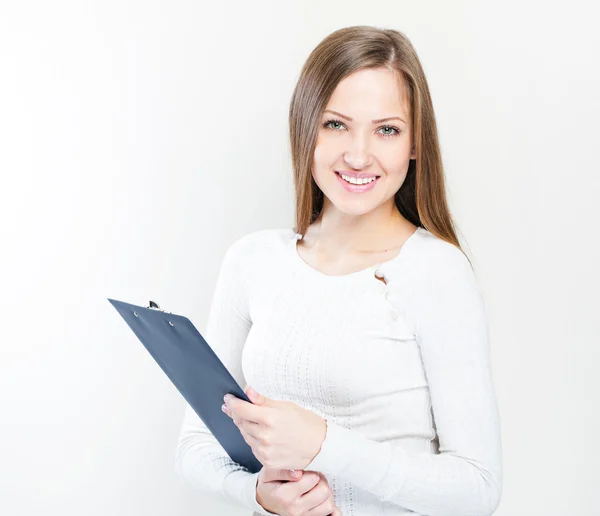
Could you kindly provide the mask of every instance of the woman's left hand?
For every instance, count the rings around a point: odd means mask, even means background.
[[[224,398],[226,405],[225,413],[234,420],[247,444],[251,447],[255,456],[265,467],[287,469],[305,469],[317,455],[325,438],[327,428],[325,419],[314,413],[297,405],[293,402],[269,399],[259,394],[249,386],[244,390],[252,404],[228,394]]]

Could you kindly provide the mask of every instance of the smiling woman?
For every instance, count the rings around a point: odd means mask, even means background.
[[[418,226],[426,227],[442,239],[460,247],[447,206],[441,156],[433,107],[426,79],[416,52],[407,37],[397,31],[365,26],[343,28],[331,34],[313,50],[303,68],[292,98],[289,114],[291,148],[296,192],[296,231],[304,235],[319,216],[326,220],[329,202],[350,216],[344,219],[356,227],[356,216],[370,214],[360,218],[359,226],[378,226],[382,244],[398,229],[404,230],[404,237]],[[349,183],[340,179],[340,173],[359,178],[379,177],[371,188],[340,188]],[[346,192],[369,195],[348,196]]]
[[[394,71],[384,68],[368,68],[353,73],[339,83],[328,102],[328,106],[344,106],[345,110],[362,115],[353,117],[330,108],[325,109],[321,126],[317,138],[312,174],[317,185],[324,193],[326,198],[341,209],[344,204],[349,204],[346,213],[357,210],[351,206],[359,207],[361,213],[389,203],[404,181],[410,160],[416,157],[409,128],[405,121],[407,108],[404,90]],[[374,192],[361,200],[364,207],[357,205],[354,198],[344,195],[336,184],[340,183],[346,192],[357,193]],[[372,113],[399,113],[397,115],[371,120],[367,118]],[[379,125],[394,119],[402,128],[390,125]],[[338,179],[331,175],[332,167],[347,167],[333,170]],[[331,118],[331,113],[339,118]]]
[[[259,230],[243,236],[230,246],[221,265],[205,338],[241,386],[250,385],[258,394],[227,403],[229,413],[264,468],[252,474],[227,456],[198,416],[188,405],[177,450],[177,471],[190,484],[219,493],[260,514],[296,514],[360,516],[375,515],[490,515],[498,506],[502,490],[500,423],[490,364],[488,323],[485,304],[469,260],[460,247],[446,201],[442,163],[433,108],[425,76],[414,49],[402,32],[359,25],[334,31],[313,50],[303,68],[291,100],[289,119],[296,202],[296,227]],[[291,481],[289,469],[305,470],[301,480]],[[318,472],[329,484],[321,484],[310,472]]]

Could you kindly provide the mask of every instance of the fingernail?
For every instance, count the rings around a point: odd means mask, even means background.
[[[223,404],[221,408],[224,413],[227,413],[227,408],[225,404]]]

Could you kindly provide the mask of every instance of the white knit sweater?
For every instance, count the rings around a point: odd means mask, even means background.
[[[488,320],[485,305],[474,273],[464,253],[420,226],[393,259],[360,271],[340,276],[328,275],[313,268],[299,256],[295,243],[301,236],[290,229],[264,229],[244,235],[229,247],[222,263],[204,337],[243,389],[248,384],[268,398],[291,401],[327,419],[327,433],[321,451],[306,470],[320,471],[327,477],[337,505],[345,516],[395,515],[410,514],[433,516],[482,516],[494,513],[503,492],[500,423],[490,361]],[[255,501],[257,476],[233,461],[188,404],[176,452],[176,470],[182,479],[198,489],[213,491],[259,514],[270,514]],[[387,284],[374,277],[383,275]]]

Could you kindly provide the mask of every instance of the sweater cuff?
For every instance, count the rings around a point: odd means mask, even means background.
[[[244,470],[239,470],[229,474],[226,478],[223,485],[223,489],[229,498],[234,499],[245,507],[251,509],[260,514],[271,516],[278,516],[277,514],[270,512],[260,505],[256,499],[256,488],[258,480],[259,472],[254,473]]]
[[[356,485],[368,490],[372,485],[376,485],[385,476],[392,465],[392,460],[398,457],[398,450],[391,443],[374,441],[363,436],[356,430],[351,430],[336,424],[326,419],[327,425],[326,435],[319,452],[313,460],[306,466],[305,470],[318,471],[322,473],[342,477]],[[402,461],[404,465],[407,461]],[[396,470],[399,465],[395,465]]]

